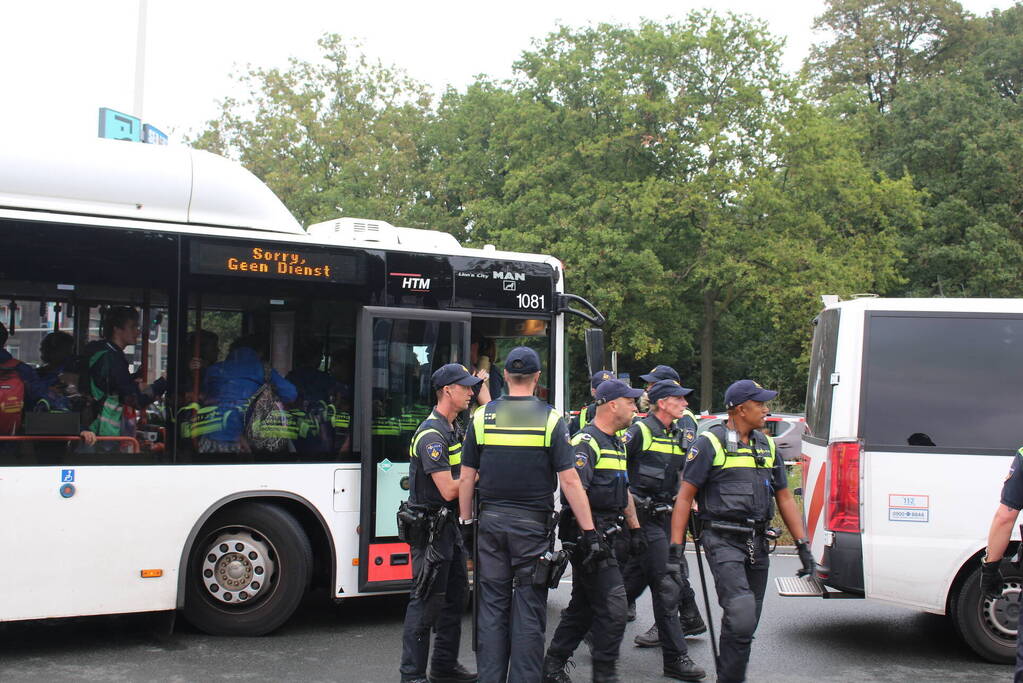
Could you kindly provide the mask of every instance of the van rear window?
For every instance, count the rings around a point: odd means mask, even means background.
[[[807,390],[806,409],[807,437],[813,440],[819,439],[825,442],[829,437],[832,406],[833,387],[831,383],[831,376],[834,372],[836,360],[837,337],[840,309],[828,309],[819,314],[815,320],[815,325]]]
[[[873,312],[868,315],[864,363],[864,383],[861,410],[861,434],[868,447],[912,447],[969,452],[1013,451],[1023,443],[1023,425],[1018,417],[1023,393],[1023,317],[1006,315],[950,314],[922,314]]]

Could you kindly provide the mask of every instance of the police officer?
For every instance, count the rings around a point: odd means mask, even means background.
[[[693,390],[681,386],[675,379],[665,379],[655,382],[647,391],[651,404],[651,413],[630,427],[625,437],[628,460],[629,484],[647,547],[642,555],[630,559],[625,574],[627,597],[631,603],[649,586],[651,590],[655,623],[648,635],[655,645],[661,643],[665,675],[683,680],[701,680],[706,674],[688,655],[679,616],[679,596],[675,586],[666,580],[669,545],[669,526],[673,498],[678,489],[678,479],[685,458],[673,426],[686,405],[685,396]],[[688,593],[686,604],[693,607],[685,612],[691,622],[693,613],[700,619],[684,570],[682,590]]]
[[[611,553],[595,531],[585,491],[575,468],[565,420],[552,407],[533,396],[540,376],[540,360],[535,350],[518,346],[506,355],[504,371],[507,394],[476,410],[463,446],[459,496],[461,519],[471,525],[473,497],[477,472],[480,510],[477,534],[479,609],[477,662],[482,683],[533,682],[541,680],[545,641],[547,586],[533,583],[539,557],[551,548],[555,488],[558,481],[584,537],[582,542],[591,561],[598,561]]]
[[[766,402],[776,397],[778,392],[766,389],[746,378],[730,385],[724,394],[728,418],[725,424],[712,427],[699,436],[687,455],[682,482],[672,516],[669,573],[675,580],[681,575],[682,547],[694,498],[698,501],[701,525],[700,540],[705,550],[723,612],[717,668],[719,681],[723,683],[744,681],[754,633],[760,617],[768,576],[768,543],[764,533],[772,518],[775,501],[787,527],[794,538],[802,565],[799,575],[812,574],[814,567],[801,516],[787,483],[784,461],[777,457],[774,441],[762,432],[769,410]]]
[[[569,422],[570,435],[574,436],[577,433],[588,423],[592,421],[595,415],[597,406],[596,402],[591,402],[579,410],[579,414]],[[615,378],[615,374],[608,370],[601,370],[591,375],[591,396],[595,398],[597,387],[603,382]]]
[[[1000,599],[1006,586],[1001,570],[1004,555],[1020,511],[1023,507],[1023,447],[1013,456],[1009,471],[1002,486],[1000,502],[991,524],[986,552],[982,560],[982,572],[981,587],[984,598]],[[1014,683],[1023,683],[1023,639],[1017,630],[1017,650]]]
[[[694,442],[697,429],[696,417],[689,409],[685,398],[669,400],[670,415],[672,419],[670,427],[658,419],[652,419],[647,422],[650,431],[669,431],[674,434],[683,455]],[[707,629],[697,606],[694,592],[691,587],[687,576],[683,576],[683,581],[679,609],[679,616],[684,636],[695,636],[704,633]],[[681,382],[678,374],[672,367],[665,365],[657,365],[651,372],[639,377],[646,382],[647,397],[652,412],[657,402],[650,398],[649,391],[658,382],[671,381],[680,386]],[[642,570],[634,561],[626,566],[626,586],[633,585],[636,589],[629,591],[630,613],[635,615],[635,601],[645,589]],[[655,622],[647,631],[635,637],[634,642],[638,647],[657,647],[661,645],[659,630]],[[673,500],[677,488],[677,477],[674,477],[670,496]],[[680,463],[684,462],[682,458],[675,458]],[[668,438],[663,435],[657,438]],[[649,436],[644,431],[644,437]]]
[[[409,502],[413,516],[418,515],[423,524],[432,524],[432,529],[422,528],[411,540],[414,588],[405,616],[401,665],[401,681],[409,683],[428,683],[426,676],[431,627],[435,635],[429,677],[430,683],[453,683],[477,681],[477,675],[457,662],[461,633],[461,619],[468,593],[465,550],[456,523],[458,488],[457,472],[461,459],[461,446],[454,432],[453,423],[457,415],[467,408],[473,396],[473,387],[483,381],[458,364],[446,364],[431,375],[438,402],[433,411],[419,426],[410,443]]]
[[[697,430],[697,419],[695,414],[686,406],[675,424],[682,448],[686,451],[693,444]],[[673,380],[681,384],[680,376],[675,369],[667,365],[657,365],[651,372],[639,377],[647,383],[645,388],[648,392],[653,383],[663,380]]]
[[[570,681],[567,671],[568,660],[591,627],[591,649],[594,682],[617,683],[616,663],[626,623],[627,603],[622,575],[617,561],[613,555],[596,564],[587,564],[579,551],[572,554],[572,596],[555,633],[544,662],[544,683],[565,683]],[[625,450],[616,432],[630,424],[635,411],[635,399],[643,393],[616,379],[608,379],[600,384],[595,393],[596,415],[572,439],[575,467],[586,491],[595,526],[610,548],[614,545],[623,524],[635,530],[640,526],[628,490]],[[579,531],[569,512],[561,518],[561,539],[567,543],[578,543]]]

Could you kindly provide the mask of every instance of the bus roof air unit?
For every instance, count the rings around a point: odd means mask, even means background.
[[[321,241],[333,244],[372,244],[383,246],[412,248],[428,252],[457,250],[460,246],[455,238],[450,234],[438,231],[398,227],[384,221],[346,217],[310,225],[308,229],[309,235]]]

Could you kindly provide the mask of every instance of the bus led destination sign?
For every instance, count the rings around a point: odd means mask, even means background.
[[[336,282],[343,279],[340,273],[351,259],[340,255],[254,246],[211,244],[192,245],[192,272],[199,274],[253,276],[271,278]]]

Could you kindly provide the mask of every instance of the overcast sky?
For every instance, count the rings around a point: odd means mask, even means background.
[[[765,18],[772,32],[787,39],[785,67],[795,70],[816,38],[811,31],[812,18],[823,11],[823,0],[706,0],[702,2],[650,0],[549,0],[400,2],[380,0],[362,2],[298,0],[259,1],[197,0],[149,0],[143,119],[170,134],[172,143],[218,114],[217,99],[239,91],[232,77],[247,65],[284,66],[289,57],[312,60],[318,56],[317,38],[328,31],[359,40],[370,57],[401,67],[439,92],[449,85],[462,89],[481,72],[499,78],[511,76],[511,64],[533,39],[543,37],[560,23],[575,26],[606,21],[633,24],[644,18],[661,21],[707,6]],[[20,2],[0,0],[0,136],[96,136],[99,106],[132,113],[139,0],[35,0]],[[1011,6],[1013,0],[960,0],[968,10],[981,15]]]

